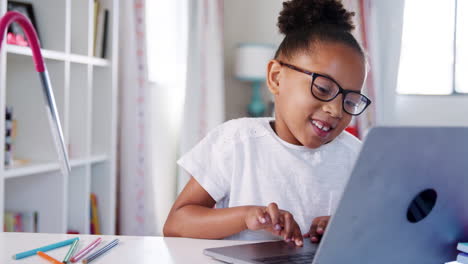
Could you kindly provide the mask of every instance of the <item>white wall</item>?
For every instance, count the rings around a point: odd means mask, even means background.
[[[468,96],[464,95],[444,96],[415,96],[397,95],[395,101],[395,110],[394,112],[396,125],[436,126],[468,126]]]
[[[224,0],[224,42],[225,64],[225,90],[226,120],[247,116],[247,106],[250,101],[251,88],[250,84],[235,79],[233,74],[234,70],[234,56],[236,45],[243,42],[267,43],[279,45],[283,37],[279,33],[276,25],[278,15],[282,7],[282,0]],[[265,102],[271,98],[265,84],[263,90]]]

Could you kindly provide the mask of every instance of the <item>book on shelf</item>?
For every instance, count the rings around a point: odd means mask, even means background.
[[[104,12],[104,22],[103,29],[104,27],[102,39],[103,37],[103,39],[101,47],[101,54],[100,52],[101,58],[107,58],[107,46],[108,36],[109,16],[109,10],[106,9]]]
[[[19,159],[15,157],[14,152],[15,147],[14,146],[15,141],[18,131],[18,122],[14,118],[13,112],[13,107],[7,106],[5,110],[5,139],[4,160],[4,164],[6,169],[10,169],[20,167],[28,164],[30,160],[23,159]]]
[[[463,252],[462,252],[458,254],[457,257],[456,261],[463,264],[468,264],[468,254]]]
[[[92,193],[91,192],[90,199],[91,204],[90,209],[90,220],[91,227],[90,225],[91,230],[91,234],[101,234],[99,217],[98,204],[97,198],[96,194]]]
[[[13,109],[11,106],[7,106],[5,112],[5,152],[4,162],[5,166],[12,166],[14,161],[13,149],[14,139],[16,138],[17,130],[17,123],[15,119],[14,121],[13,114]]]
[[[19,212],[7,211],[4,215],[4,232],[38,232],[38,221],[39,219],[38,212]]]
[[[100,8],[100,2],[96,0],[94,0],[94,14],[93,29],[94,27],[93,36],[93,56],[95,56],[96,50],[97,30],[97,26],[98,26],[97,20],[98,22],[98,16]]]
[[[109,16],[109,10],[105,8],[100,4],[98,0],[95,0],[94,5],[94,25],[93,56],[98,57],[105,58],[107,54],[107,49],[106,49],[108,38]]]
[[[461,242],[457,244],[457,250],[462,251],[460,252],[468,253],[468,243],[463,243]]]

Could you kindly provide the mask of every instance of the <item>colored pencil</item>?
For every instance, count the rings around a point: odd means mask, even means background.
[[[46,260],[48,260],[50,262],[54,264],[63,264],[63,263],[50,256],[43,252],[39,251],[38,250],[37,255],[38,255]]]
[[[119,240],[117,239],[115,239],[108,244],[102,248],[95,252],[86,259],[82,261],[83,264],[87,264],[90,263],[97,258],[108,251],[112,248],[116,246],[119,242]]]
[[[99,245],[102,240],[101,238],[98,238],[84,248],[73,257],[71,258],[71,262],[75,263],[76,262],[83,258],[86,255],[92,250]]]
[[[75,251],[77,247],[79,240],[76,240],[71,246],[64,259],[62,262],[64,263],[68,263],[71,257]]]
[[[35,255],[39,251],[45,252],[48,251],[65,246],[72,244],[75,240],[79,240],[79,238],[72,238],[74,239],[70,239],[60,242],[56,243],[42,247],[31,250],[25,252],[19,253],[13,256],[13,259],[17,260],[20,259]]]

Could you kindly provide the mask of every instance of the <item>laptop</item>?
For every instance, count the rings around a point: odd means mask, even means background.
[[[320,244],[313,244],[306,240],[303,249],[282,241],[259,243],[217,248],[204,249],[204,254],[228,263],[304,263],[311,264],[370,263],[388,264],[403,263],[441,264],[455,259],[457,254],[456,246],[458,241],[468,241],[468,128],[446,127],[379,127],[371,130],[365,141],[335,213],[332,217]]]

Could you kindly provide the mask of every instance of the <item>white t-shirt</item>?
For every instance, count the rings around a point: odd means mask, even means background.
[[[345,131],[331,142],[316,149],[291,144],[283,140],[275,133],[270,124],[274,120],[270,118],[243,118],[226,122],[213,130],[197,145],[179,160],[178,164],[194,177],[197,181],[211,196],[217,202],[216,207],[221,208],[250,205],[266,206],[272,202],[276,202],[280,209],[288,211],[292,213],[303,234],[308,232],[313,219],[319,216],[331,215],[335,209],[358,154],[361,143],[357,138]],[[265,231],[253,231],[247,230],[226,238],[238,240],[266,240],[279,238]]]

